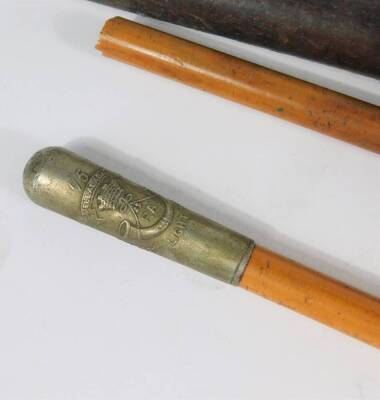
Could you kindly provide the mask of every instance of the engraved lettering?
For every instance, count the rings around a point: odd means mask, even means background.
[[[100,169],[89,179],[86,186],[82,196],[81,206],[81,210],[82,214],[83,215],[87,213],[91,207],[98,186],[102,180],[106,173],[103,169]]]
[[[182,214],[179,218],[175,225],[174,230],[174,232],[169,236],[168,241],[173,248],[176,244],[177,244],[187,227],[189,219],[190,219],[189,216]]]
[[[148,206],[147,209],[154,215],[156,212],[156,208],[152,206]]]
[[[70,178],[69,183],[69,187],[74,191],[78,190],[82,190],[82,189],[78,183],[71,177]]]
[[[75,172],[74,176],[70,176],[69,185],[72,190],[83,190],[89,178],[88,174],[84,173],[82,170],[78,169]]]

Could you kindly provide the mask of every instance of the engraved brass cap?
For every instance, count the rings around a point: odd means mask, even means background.
[[[225,282],[238,285],[254,246],[253,241],[225,227],[195,213],[142,187],[79,156],[63,148],[51,147],[37,152],[29,161],[24,170],[24,188],[30,199],[39,205],[112,235],[120,239],[173,260]]]

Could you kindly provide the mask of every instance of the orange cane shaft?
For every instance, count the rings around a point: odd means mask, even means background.
[[[380,300],[341,283],[317,272],[311,270],[293,261],[258,246],[253,250],[251,258],[241,279],[240,286],[287,307],[376,347],[380,348]]]
[[[370,104],[268,69],[188,41],[124,19],[119,16],[106,22],[101,34],[97,47],[105,55],[223,97],[303,126],[372,151],[380,153],[380,108]]]

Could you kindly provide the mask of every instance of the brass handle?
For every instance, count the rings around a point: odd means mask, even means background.
[[[238,285],[243,271],[249,259],[254,243],[247,238],[203,217],[128,180],[62,148],[47,148],[35,154],[28,163],[24,172],[24,186],[28,195],[35,203],[107,233],[127,242],[178,262],[228,283]]]
[[[311,270],[297,263],[254,245],[253,241],[152,192],[128,180],[62,148],[48,148],[36,153],[27,164],[24,171],[24,186],[28,195],[35,203],[112,235],[120,239],[188,266],[225,282],[243,287],[379,348],[380,346],[380,300]]]

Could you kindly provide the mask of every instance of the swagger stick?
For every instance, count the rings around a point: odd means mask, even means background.
[[[183,207],[94,164],[62,148],[49,148],[36,153],[24,169],[24,186],[28,195],[35,203],[112,235],[122,240],[171,259],[228,283],[241,286],[374,346],[380,348],[380,300],[350,287],[255,245],[252,240],[192,212]]]
[[[306,127],[375,152],[380,153],[380,108],[324,88],[285,75],[188,41],[118,17],[107,21],[101,33],[97,47],[105,55],[176,80]]]

